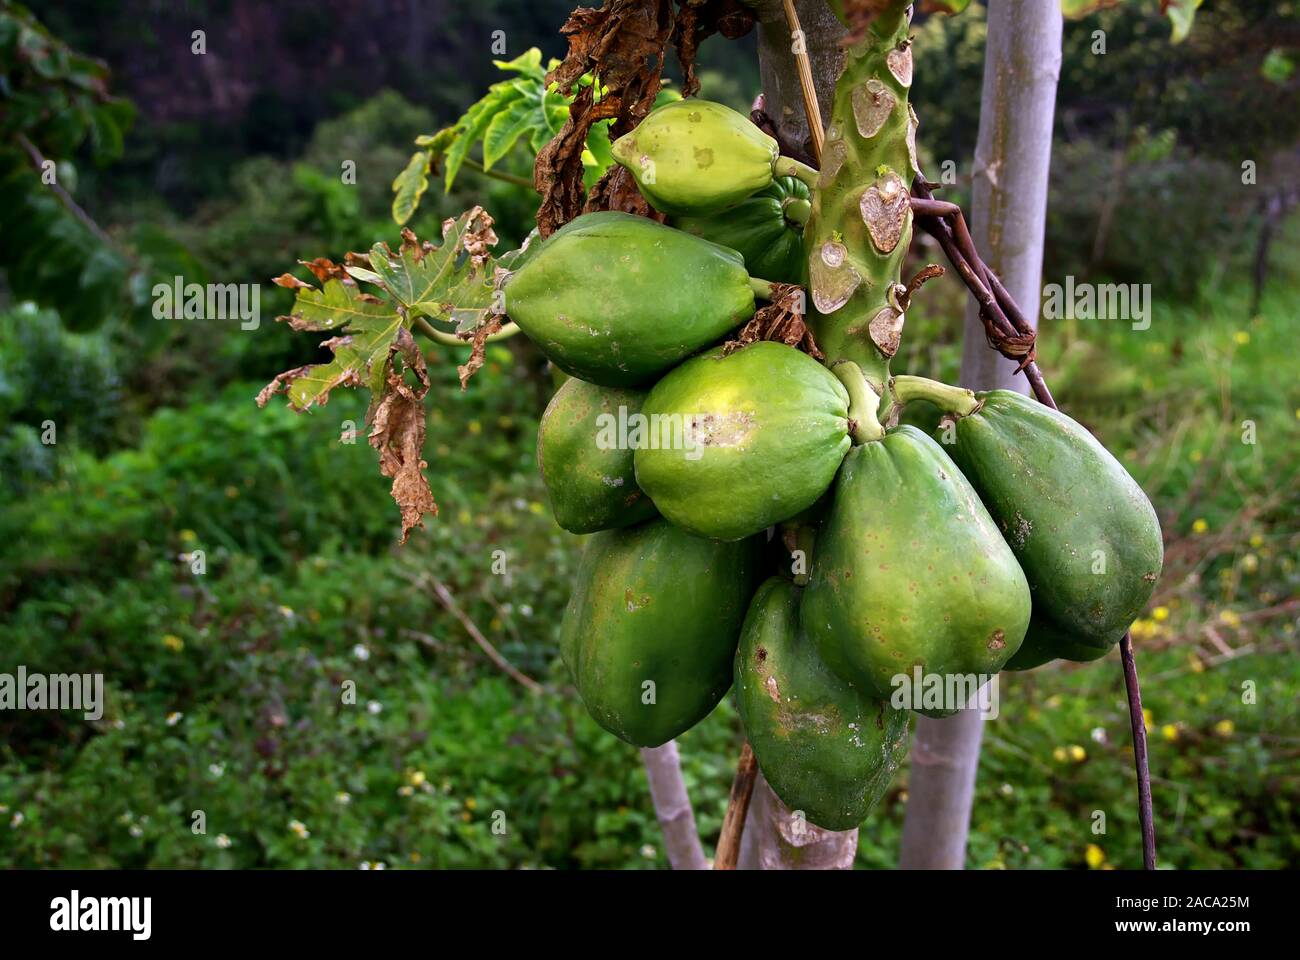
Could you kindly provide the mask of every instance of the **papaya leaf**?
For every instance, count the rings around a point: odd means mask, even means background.
[[[496,161],[505,156],[521,136],[537,123],[540,116],[540,101],[526,94],[513,104],[509,110],[498,113],[493,117],[486,130],[483,139],[483,165],[485,169],[490,169]]]
[[[403,242],[395,253],[384,243],[375,244],[368,254],[348,254],[342,265],[322,257],[302,262],[323,286],[319,288],[286,272],[272,282],[295,291],[293,311],[279,318],[296,330],[333,333],[322,345],[334,353],[329,363],[302,366],[278,374],[255,398],[263,408],[275,394],[286,393],[290,407],[301,412],[326,403],[335,387],[364,387],[372,393],[366,419],[371,425],[370,442],[379,454],[381,472],[392,480],[392,494],[401,511],[403,543],[424,515],[438,511],[423,472],[427,465],[421,455],[425,432],[423,401],[430,385],[423,357],[410,332],[419,317],[456,322],[462,337],[472,344],[479,357],[488,332],[500,327],[502,317],[494,308],[497,287],[505,274],[527,254],[528,245],[497,258],[490,251],[497,241],[492,218],[477,205],[459,218],[444,220],[441,245],[420,241],[409,228],[402,231]],[[362,291],[361,283],[374,288],[375,293]],[[463,382],[473,370],[461,373]]]
[[[432,157],[431,150],[425,149],[413,154],[405,169],[394,179],[392,186],[394,193],[392,208],[392,215],[395,222],[400,225],[405,225],[414,213],[428,185],[428,173]]]

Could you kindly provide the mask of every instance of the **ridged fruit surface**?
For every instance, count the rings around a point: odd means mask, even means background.
[[[740,254],[644,217],[615,212],[599,212],[580,216],[550,236],[504,286],[506,312],[554,364],[569,374],[600,385],[632,387],[646,385],[686,357],[714,341],[751,317],[754,311],[754,295]]]
[[[675,430],[683,442],[638,448],[635,455],[636,479],[664,516],[683,529],[704,537],[733,540],[752,535],[811,506],[830,485],[851,443],[848,431],[848,393],[834,375],[810,356],[784,344],[760,340],[725,356],[720,348],[695,357],[676,368],[653,387],[641,411],[660,425],[659,437]]]
[[[756,577],[756,542],[720,543],[693,537],[659,518],[636,526],[599,532],[588,538],[561,627],[560,650],[589,714],[606,730],[636,746],[658,746],[688,730],[711,712],[731,685],[735,650]]]
[[[643,391],[600,386],[570,377],[554,395],[543,414],[538,433],[537,457],[556,523],[570,532],[581,534],[634,524],[656,515],[654,505],[635,483],[633,450],[624,443],[619,428],[638,414],[645,396]]]
[[[789,809],[803,811],[809,821],[828,830],[847,830],[857,826],[883,795],[906,751],[908,715],[862,693],[836,676],[821,660],[810,640],[802,634],[799,622],[800,589],[784,579],[771,578],[760,587],[749,607],[735,661],[736,699],[744,729],[766,780]]]
[[[1116,642],[1146,606],[1162,570],[1163,546],[1159,523],[1149,499],[1124,468],[1084,427],[1065,415],[1016,392],[999,390],[977,394],[983,405],[975,414],[956,420],[955,442],[946,448],[979,493],[1020,562],[1032,590],[1035,614],[1052,622],[1075,643],[1104,649]]]
[[[1021,645],[1030,619],[1030,595],[1023,571],[972,487],[933,439],[912,427],[903,425],[882,439],[855,447],[847,456],[836,480],[831,510],[819,530],[809,583],[802,603],[802,623],[829,668],[870,695],[889,700],[900,676],[911,678],[915,667],[944,679],[996,674]],[[925,713],[944,716],[963,706],[955,700]]]
[[[772,183],[774,165],[779,152],[777,143],[745,116],[721,104],[695,98],[688,98],[655,108],[636,128],[618,139],[613,146],[614,159],[632,173],[643,196],[659,211],[672,215],[696,215],[716,212],[737,203]]]

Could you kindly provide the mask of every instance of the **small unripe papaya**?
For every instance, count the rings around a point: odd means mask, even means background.
[[[801,224],[787,213],[787,204],[801,204],[806,208],[811,198],[808,186],[793,176],[776,178],[771,184],[730,209],[712,215],[680,217],[673,224],[680,229],[740,252],[750,274],[770,281],[799,284],[804,284],[807,264],[803,248],[803,232]]]
[[[599,212],[579,216],[549,238],[504,285],[505,311],[556,366],[575,377],[605,386],[634,387],[643,385],[753,316],[755,295],[739,253],[645,218],[618,212]]]
[[[812,506],[831,484],[841,461],[849,450],[848,393],[835,375],[809,355],[777,342],[759,341],[726,355],[718,348],[684,362],[656,384],[642,405],[656,443],[639,446],[634,457],[637,481],[665,517],[688,532],[721,540],[737,540],[791,517]]]
[[[771,184],[779,151],[776,141],[757,127],[750,119],[722,104],[691,98],[666,104],[652,111],[634,130],[619,138],[613,145],[614,158],[634,175],[643,195],[656,209],[671,215],[698,215],[721,211]]]
[[[571,377],[556,392],[543,414],[538,434],[537,458],[556,522],[570,532],[581,534],[634,524],[656,515],[654,505],[635,482],[632,448],[618,442],[618,424],[638,414],[645,396],[644,392],[596,385]]]

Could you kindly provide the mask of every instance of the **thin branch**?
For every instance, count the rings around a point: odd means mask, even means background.
[[[112,237],[101,227],[89,215],[58,182],[52,182],[47,185],[60,201],[64,207],[103,243],[115,249],[120,249]],[[39,174],[43,174],[46,160],[37,147],[22,133],[17,133],[16,138],[20,146],[25,150]]]
[[[505,659],[499,652],[484,636],[478,628],[456,603],[448,588],[440,581],[430,576],[422,579],[423,584],[431,588],[438,600],[462,625],[472,638],[496,666],[533,693],[545,692],[543,686],[522,673]]]
[[[742,747],[730,796],[714,858],[714,870],[734,870],[739,856],[740,842],[749,808],[757,773],[757,764],[751,747],[746,739]]]
[[[815,162],[820,164],[824,140],[824,128],[816,95],[815,85],[805,37],[804,43],[797,45],[795,56],[801,92],[809,127],[811,144]],[[803,36],[802,28],[792,0],[783,0],[785,18],[792,35]]]
[[[1144,869],[1156,870],[1156,851],[1145,721],[1131,635],[1127,630],[1119,643],[1128,701],[1134,748],[1134,755],[1138,782],[1139,818],[1142,835]]]

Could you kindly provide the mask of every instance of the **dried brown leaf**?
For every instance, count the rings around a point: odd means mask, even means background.
[[[303,265],[307,267],[316,277],[319,282],[323,284],[330,279],[337,279],[345,281],[349,279],[343,267],[324,257],[319,257],[309,261],[298,261]]]
[[[472,345],[471,354],[466,363],[457,367],[462,390],[466,389],[469,380],[484,364],[487,338],[501,329],[505,318],[500,315],[494,315],[487,318],[485,322],[476,327],[470,340]]]
[[[773,284],[771,301],[765,306],[758,310],[739,332],[736,338],[724,344],[724,353],[729,354],[740,348],[759,341],[776,341],[798,349],[820,360],[824,359],[824,355],[817,345],[811,331],[806,325],[803,311],[806,303],[805,292],[800,286],[792,284]]]
[[[423,355],[409,331],[402,327],[390,347],[390,361],[385,392],[373,409],[368,443],[378,452],[382,475],[392,479],[391,493],[400,510],[402,521],[402,543],[406,542],[412,529],[423,525],[422,518],[427,513],[438,515],[438,508],[423,472],[428,466],[421,456],[426,430],[426,416],[423,401],[430,384]],[[408,383],[395,360],[400,356],[419,382],[414,388]]]
[[[692,2],[683,2],[671,37],[684,77],[683,94],[690,97],[699,91],[699,82],[694,69],[700,43],[714,33],[720,33],[729,39],[737,39],[745,35],[753,28],[756,19],[753,11],[737,0],[699,0]]]
[[[673,33],[675,17],[671,0],[609,0],[599,9],[581,7],[574,11],[560,32],[569,40],[569,51],[563,62],[548,74],[548,82],[555,82],[562,93],[571,93],[577,80],[586,72],[595,75],[605,90],[598,104],[591,85],[577,90],[564,127],[538,154],[534,172],[535,187],[543,198],[537,216],[538,229],[544,238],[578,215],[584,208],[582,153],[590,127],[599,120],[613,119],[609,135],[614,139],[633,129],[649,112],[659,89],[665,48]]]
[[[277,277],[272,278],[272,282],[279,286],[291,289],[306,288],[311,288],[310,284],[286,272]]]

